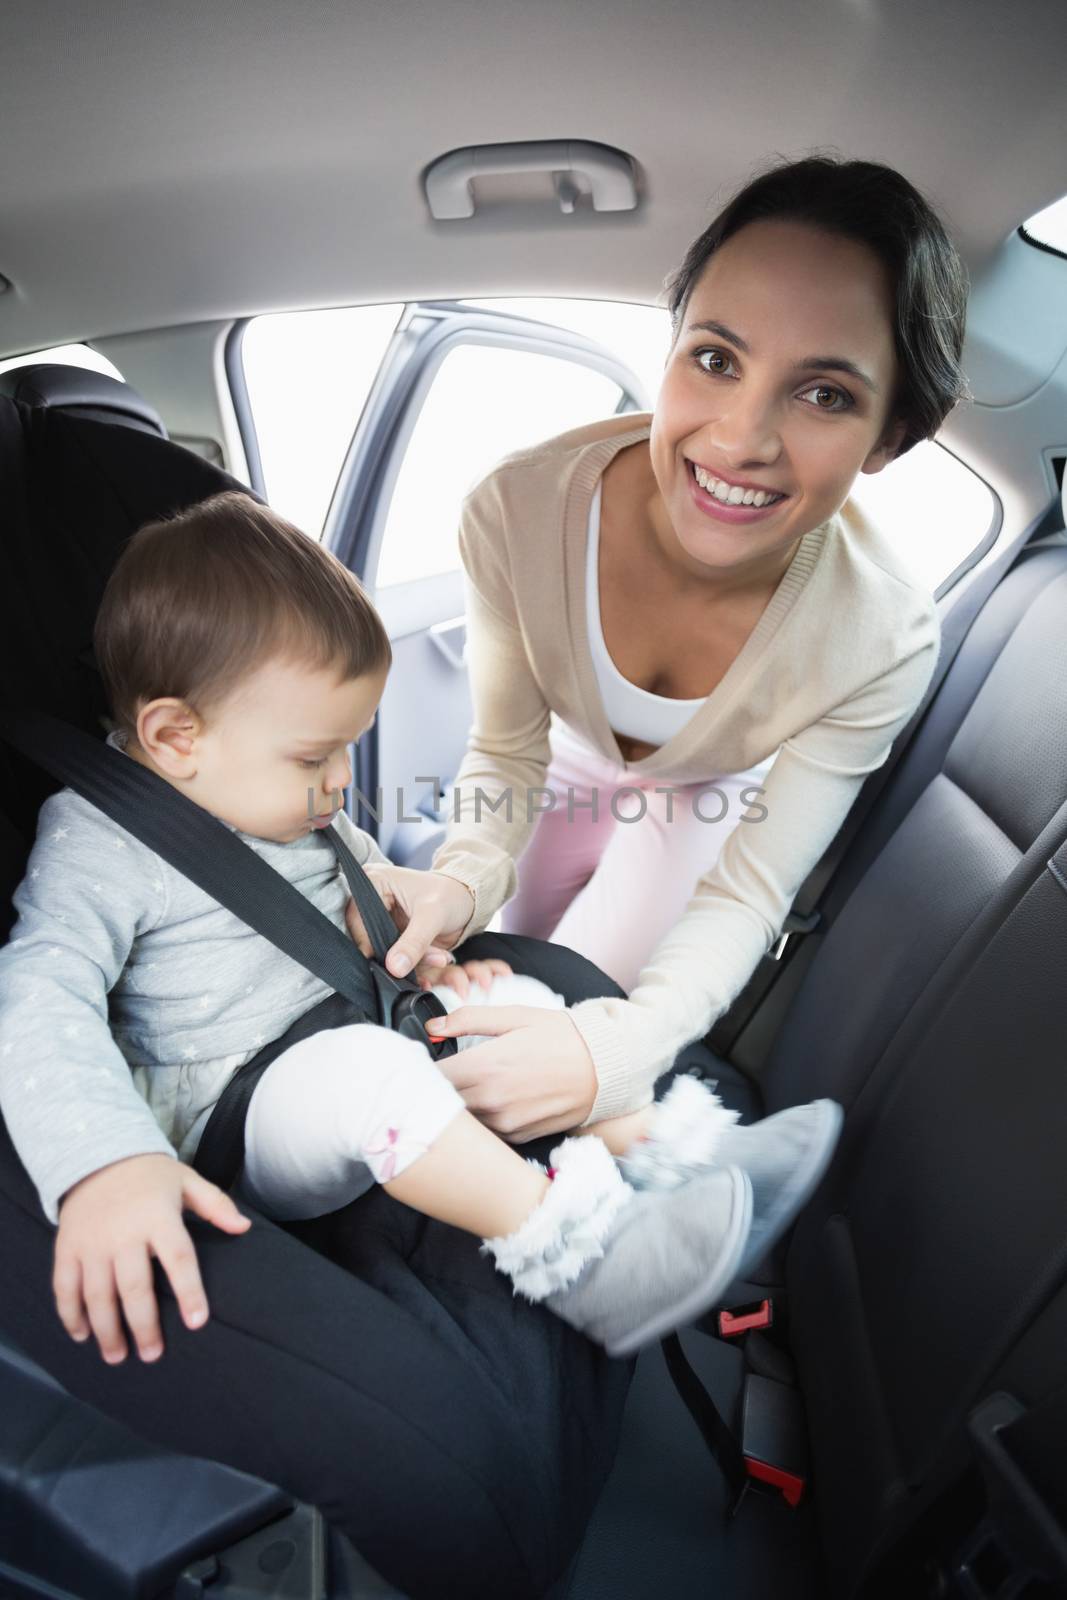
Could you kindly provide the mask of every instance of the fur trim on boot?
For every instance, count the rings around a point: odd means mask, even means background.
[[[648,1133],[632,1145],[620,1159],[619,1165],[626,1180],[636,1188],[670,1189],[681,1185],[706,1172],[715,1163],[716,1153],[725,1131],[738,1121],[739,1113],[726,1108],[719,1097],[693,1075],[681,1074],[675,1078],[663,1100],[654,1106]]]
[[[633,1199],[633,1191],[624,1180],[608,1148],[595,1135],[570,1138],[552,1152],[554,1178],[545,1197],[513,1234],[484,1240],[481,1250],[493,1256],[497,1268],[512,1278],[516,1293],[535,1303],[573,1283],[589,1261],[603,1256],[603,1244],[621,1208]]]

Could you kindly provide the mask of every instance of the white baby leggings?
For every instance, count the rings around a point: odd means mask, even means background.
[[[285,1050],[265,1069],[250,1099],[245,1128],[246,1156],[236,1195],[276,1220],[306,1220],[342,1208],[378,1182],[389,1182],[428,1149],[464,1106],[464,1101],[421,1044],[374,1024],[360,1023],[322,1031]],[[534,978],[516,974],[495,977],[488,991],[473,982],[466,1002],[450,987],[433,990],[449,1013],[464,1005],[527,1005],[563,1009],[564,999]],[[461,1051],[483,1041],[479,1035],[458,1040]]]

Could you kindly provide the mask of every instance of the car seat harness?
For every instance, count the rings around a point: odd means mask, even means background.
[[[201,1175],[226,1189],[238,1178],[244,1158],[244,1120],[253,1090],[268,1065],[287,1048],[316,1032],[357,1022],[374,1022],[422,1043],[436,1061],[456,1053],[455,1039],[433,1040],[425,1030],[430,1018],[447,1015],[440,1001],[410,977],[396,978],[385,967],[386,953],[397,937],[396,925],[351,849],[332,826],[322,830],[337,856],[375,954],[367,959],[352,939],[218,818],[180,793],[163,778],[75,726],[39,712],[25,713],[0,709],[0,734],[16,749],[88,800],[239,918],[334,990],[237,1070],[226,1085],[207,1122],[192,1164]]]

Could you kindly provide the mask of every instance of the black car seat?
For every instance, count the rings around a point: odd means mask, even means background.
[[[720,1059],[716,1069],[722,1094],[751,1117],[824,1093],[848,1109],[842,1145],[829,1178],[784,1247],[741,1297],[769,1294],[789,1333],[782,1344],[756,1334],[746,1356],[720,1346],[702,1365],[723,1415],[738,1418],[747,1377],[771,1374],[799,1387],[807,1413],[824,1573],[814,1577],[798,1544],[798,1525],[722,1520],[701,1553],[699,1575],[680,1540],[674,1593],[884,1596],[1060,1594],[1060,1586],[1025,1582],[1002,1554],[957,1589],[953,1566],[985,1514],[989,1465],[998,1452],[1000,1508],[1037,1564],[1059,1572],[1041,1538],[1066,1559],[1067,1464],[1060,1433],[1067,1418],[1067,1045],[1067,557],[1062,508],[1051,509],[1032,544],[983,608],[915,739],[843,862],[823,910],[824,931],[808,940],[801,978],[760,1076]],[[588,1537],[576,1596],[594,1593],[610,1559],[638,1595],[657,1570],[646,1552],[653,1532],[640,1511],[670,1468],[631,1434]],[[654,1439],[667,1382],[645,1379],[645,1432]],[[677,1516],[697,1514],[676,1474],[671,1478]]]
[[[0,1338],[0,1588],[14,1588],[14,1555],[43,1583],[97,1600],[153,1595],[176,1576],[183,1556],[216,1550],[224,1535],[266,1539],[243,1575],[230,1553],[223,1564],[232,1592],[324,1596],[321,1543],[330,1541],[330,1595],[392,1594],[360,1556],[415,1596],[543,1596],[577,1544],[610,1464],[631,1371],[538,1308],[518,1308],[507,1282],[464,1236],[394,1204],[380,1191],[326,1218],[278,1226],[246,1206],[254,1224],[226,1261],[227,1238],[187,1214],[212,1307],[212,1319],[195,1336],[182,1329],[166,1281],[156,1274],[169,1366],[181,1390],[131,1355],[117,1372],[63,1332],[50,1295],[51,1230],[0,1121],[0,1229],[5,1239]],[[1,696],[10,706],[40,709],[99,736],[105,705],[90,649],[93,621],[107,578],[123,544],[141,524],[236,484],[205,462],[143,425],[147,409],[107,379],[78,375],[73,414],[61,402],[74,380],[36,371],[33,406],[0,397],[0,486],[4,507],[0,624]],[[2,746],[0,841],[6,926],[43,800],[56,783],[15,750]],[[593,966],[571,956],[553,985],[575,1000],[608,992]],[[207,1584],[222,1596],[222,1569],[202,1570],[180,1584],[185,1597]],[[327,1513],[320,1524],[276,1525],[312,1505]],[[560,969],[560,951],[541,945],[538,952]],[[60,1381],[67,1395],[48,1384],[34,1364]]]
[[[93,370],[48,363],[36,363],[10,369],[0,375],[0,395],[30,407],[61,410],[65,415],[115,423],[167,439],[167,430],[159,412],[129,385]]]

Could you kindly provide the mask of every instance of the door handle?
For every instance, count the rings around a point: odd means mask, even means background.
[[[598,211],[634,210],[638,201],[632,159],[613,147],[589,141],[567,140],[559,141],[521,141],[456,149],[437,159],[425,170],[423,187],[434,220],[466,219],[476,214],[471,182],[479,176],[532,172],[552,173],[561,210],[572,213],[580,190],[575,178],[583,177],[589,184],[593,208]]]

